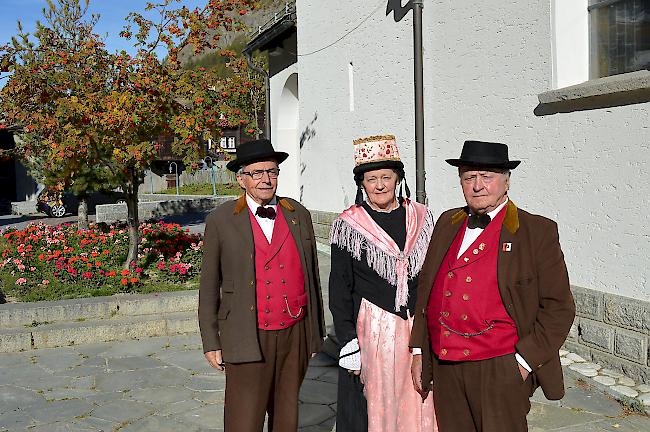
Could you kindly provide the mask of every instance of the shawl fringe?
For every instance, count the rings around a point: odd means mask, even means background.
[[[407,255],[402,254],[398,255],[387,253],[343,219],[338,218],[333,222],[330,234],[330,242],[347,251],[357,260],[361,260],[362,251],[365,251],[367,264],[383,279],[392,285],[398,288],[398,266],[407,264],[408,280],[415,278],[420,271],[425,259],[434,226],[433,214],[427,209],[423,224],[414,246]],[[405,305],[408,301],[408,290],[406,290],[406,298],[396,299],[396,311],[400,310],[398,304]]]

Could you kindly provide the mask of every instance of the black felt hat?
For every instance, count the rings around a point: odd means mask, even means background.
[[[271,142],[267,139],[259,139],[240,144],[236,150],[236,159],[233,160],[227,163],[226,167],[231,171],[236,172],[243,166],[254,162],[272,159],[277,161],[278,165],[279,164],[288,158],[288,153],[275,151]]]
[[[508,149],[507,145],[500,143],[476,141],[465,141],[463,147],[460,158],[458,159],[446,159],[446,162],[453,166],[459,167],[463,166],[484,167],[510,169],[514,169],[519,165],[521,161],[515,160],[509,160],[508,153]]]

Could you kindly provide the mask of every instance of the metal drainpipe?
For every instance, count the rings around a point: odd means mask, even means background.
[[[264,135],[266,139],[271,140],[271,124],[270,101],[270,80],[269,73],[265,70],[255,65],[252,59],[252,53],[248,51],[244,51],[243,53],[245,56],[249,67],[258,73],[264,76],[265,92],[265,124]]]
[[[414,46],[414,76],[415,98],[415,134],[416,156],[416,201],[423,204],[427,204],[427,199],[425,187],[425,180],[426,176],[424,158],[424,111],[423,88],[423,54],[422,31],[423,0],[413,0],[413,24]]]

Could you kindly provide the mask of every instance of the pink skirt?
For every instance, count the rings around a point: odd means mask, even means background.
[[[421,397],[414,389],[410,371],[412,356],[408,346],[413,321],[412,317],[406,320],[386,311],[363,299],[360,308],[357,321],[357,333],[361,355],[361,379],[364,385],[364,393],[367,400],[368,416],[368,432],[429,432],[438,430],[435,418],[432,392],[423,403]]]

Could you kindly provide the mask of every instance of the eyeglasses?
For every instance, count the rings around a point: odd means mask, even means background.
[[[241,174],[245,174],[249,176],[254,180],[259,180],[263,178],[265,172],[268,175],[270,179],[275,179],[278,177],[280,170],[279,168],[271,168],[273,169],[261,170],[255,170],[250,172],[242,171]]]

